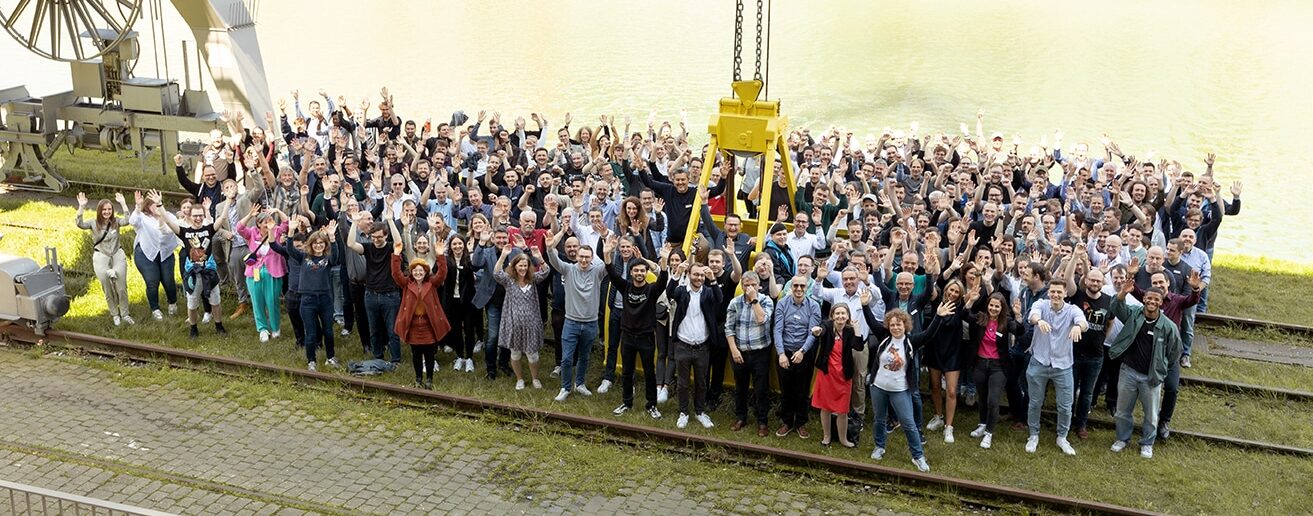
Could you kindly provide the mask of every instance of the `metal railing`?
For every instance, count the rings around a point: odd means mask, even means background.
[[[170,513],[141,508],[22,484],[0,480],[0,512],[8,510],[7,514],[16,515],[97,515],[170,516]]]

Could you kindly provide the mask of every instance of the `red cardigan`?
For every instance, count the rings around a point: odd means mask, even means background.
[[[426,282],[421,283],[415,282],[409,275],[409,270],[404,275],[401,269],[401,257],[394,254],[391,261],[391,275],[402,292],[401,302],[394,325],[395,334],[404,342],[410,343],[409,339],[412,321],[416,307],[420,303],[424,303],[424,312],[432,329],[435,341],[440,341],[450,330],[450,325],[441,307],[438,288],[445,280],[447,269],[445,256],[440,256],[432,268]]]

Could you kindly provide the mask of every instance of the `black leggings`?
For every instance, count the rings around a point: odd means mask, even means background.
[[[449,307],[443,307],[451,326],[450,330],[442,340],[442,344],[453,349],[457,358],[462,359],[472,359],[474,346],[477,339],[476,330],[483,325],[483,310],[479,310],[468,303],[454,303]]]
[[[978,358],[973,373],[973,378],[976,385],[978,396],[978,408],[980,415],[980,424],[985,425],[987,432],[993,434],[999,414],[1000,401],[1004,394],[1006,381],[1005,368],[1001,361],[997,359]]]
[[[437,344],[428,344],[426,345],[412,345],[412,360],[417,382],[423,381],[426,378],[431,381],[432,380],[435,363],[435,359]]]

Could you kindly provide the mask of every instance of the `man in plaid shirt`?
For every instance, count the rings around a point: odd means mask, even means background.
[[[769,373],[771,358],[770,319],[774,306],[770,297],[760,291],[760,279],[754,271],[744,272],[741,282],[743,295],[733,298],[727,309],[725,329],[735,377],[735,405],[736,421],[730,430],[738,432],[746,423],[749,384],[752,386],[759,437],[767,436]]]

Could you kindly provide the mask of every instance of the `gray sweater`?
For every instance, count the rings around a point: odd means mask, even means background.
[[[590,267],[587,271],[583,271],[574,263],[560,262],[555,251],[548,253],[551,264],[561,274],[565,293],[565,314],[567,319],[579,322],[593,322],[598,319],[602,288],[606,275],[605,265],[597,256],[593,257]]]

